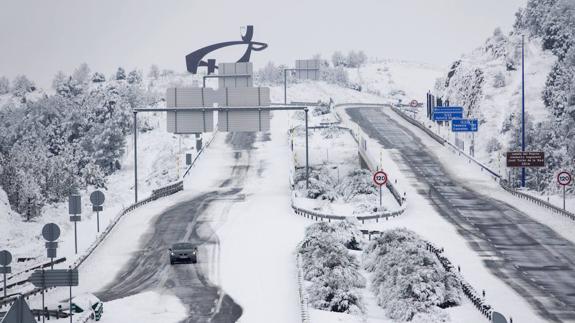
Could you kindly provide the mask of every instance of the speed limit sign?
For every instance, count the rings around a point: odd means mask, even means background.
[[[387,183],[388,177],[386,173],[382,171],[377,171],[373,176],[373,180],[376,185],[381,186],[385,185]]]
[[[413,100],[410,102],[410,106],[414,108],[417,107],[418,107],[419,104],[417,100]]]
[[[561,171],[557,176],[557,180],[559,185],[566,186],[570,184],[572,180],[572,178],[571,174],[565,171]]]

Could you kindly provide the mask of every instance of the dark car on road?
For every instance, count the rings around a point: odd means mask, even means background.
[[[170,264],[181,263],[197,263],[197,247],[190,243],[183,242],[181,243],[177,243],[173,244],[169,251],[170,260]]]

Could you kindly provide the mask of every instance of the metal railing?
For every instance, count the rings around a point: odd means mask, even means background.
[[[571,220],[575,220],[575,214],[571,212],[567,211],[548,202],[533,196],[514,189],[508,186],[501,180],[500,186],[508,192],[515,196],[526,200],[537,205],[545,208],[552,211],[552,212],[560,214],[571,219]]]
[[[405,207],[395,211],[376,213],[378,214],[363,216],[353,216],[333,215],[317,212],[296,206],[292,197],[292,202],[291,206],[295,214],[306,217],[306,218],[317,221],[325,221],[330,222],[333,220],[344,220],[348,218],[355,218],[363,224],[369,220],[374,220],[378,223],[381,218],[387,220],[394,217],[401,215],[405,212]]]

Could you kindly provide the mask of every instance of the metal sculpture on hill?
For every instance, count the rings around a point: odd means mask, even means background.
[[[252,41],[254,30],[253,25],[248,25],[245,34],[241,36],[242,41],[234,41],[224,42],[208,46],[197,50],[191,53],[186,56],[186,65],[189,72],[193,74],[197,74],[198,67],[206,66],[208,70],[208,74],[212,74],[217,68],[215,59],[210,59],[204,60],[205,56],[210,53],[221,48],[238,45],[247,45],[246,51],[243,55],[237,62],[249,62],[252,50],[255,51],[260,51],[266,49],[268,45],[265,43]]]

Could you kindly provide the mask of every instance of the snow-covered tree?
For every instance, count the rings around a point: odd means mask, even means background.
[[[345,55],[342,52],[338,51],[337,51],[332,54],[332,63],[334,67],[341,66],[346,66],[347,62]]]
[[[10,89],[10,82],[8,78],[3,76],[1,77],[0,78],[0,95],[3,95],[9,93]]]
[[[86,85],[90,82],[91,71],[87,63],[82,63],[79,67],[75,69],[72,75],[72,79],[74,79],[78,84],[82,85]]]
[[[142,74],[140,71],[136,70],[132,70],[128,75],[126,79],[129,84],[140,84],[142,81]]]
[[[28,93],[35,91],[36,88],[34,83],[27,78],[27,77],[23,75],[18,75],[20,76],[16,76],[12,83],[12,88],[11,90],[12,94],[18,97],[23,97]]]
[[[126,78],[126,73],[124,69],[125,68],[119,67],[115,75],[115,79],[118,80],[125,80]]]
[[[157,80],[160,76],[160,70],[158,66],[154,64],[150,66],[150,70],[148,74],[148,77],[152,79]]]
[[[104,74],[97,72],[95,72],[92,77],[92,82],[95,83],[102,83],[106,81]]]

